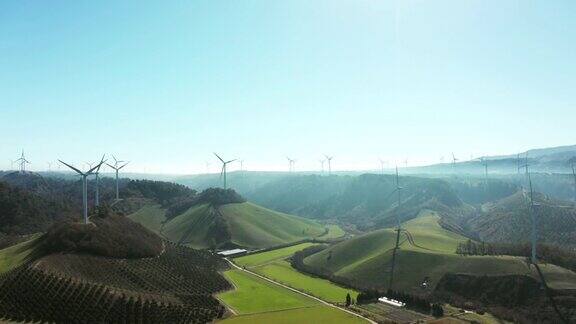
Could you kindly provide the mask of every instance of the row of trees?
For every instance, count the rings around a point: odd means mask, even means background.
[[[455,253],[462,255],[503,255],[529,257],[531,252],[531,245],[527,243],[511,244],[513,243],[497,243],[475,242],[469,239],[467,242],[459,244]],[[537,247],[538,258],[542,261],[551,263],[571,270],[576,271],[576,252],[568,249],[562,248],[556,245],[538,244]]]

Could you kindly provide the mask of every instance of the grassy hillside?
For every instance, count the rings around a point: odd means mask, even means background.
[[[250,203],[234,203],[215,206],[209,203],[202,203],[191,207],[178,215],[166,219],[166,210],[158,205],[148,205],[128,217],[133,220],[160,234],[167,239],[196,248],[224,248],[236,246],[251,248],[265,248],[317,237],[329,238],[343,235],[340,229],[332,225],[325,236],[327,228],[311,220],[278,212]]]
[[[460,256],[454,253],[458,244],[467,238],[441,228],[438,223],[439,217],[435,212],[423,211],[419,217],[403,224],[404,231],[401,236],[401,244],[397,256],[394,288],[415,293],[428,293],[445,273],[464,273],[478,275],[524,274],[535,277],[536,273],[528,267],[523,258],[513,257],[475,256]],[[383,289],[388,288],[389,274],[396,233],[390,229],[383,229],[365,234],[337,244],[325,250],[307,257],[304,262],[316,272],[344,278],[357,286],[365,288],[376,287]],[[551,266],[545,270],[552,286],[565,286],[566,282],[576,283],[576,273]],[[431,286],[424,291],[421,285],[426,279]]]
[[[279,245],[308,238],[312,238],[320,236],[325,233],[325,228],[316,222],[295,216],[277,212],[259,206],[251,203],[242,203],[240,204],[228,204],[219,208],[219,211],[226,221],[231,234],[231,241],[236,244],[242,246],[260,248]]]
[[[8,247],[4,249],[0,250],[0,274],[1,274],[10,270],[17,267],[26,261],[27,257],[33,252],[32,242],[38,237],[34,235],[34,237],[27,241]]]

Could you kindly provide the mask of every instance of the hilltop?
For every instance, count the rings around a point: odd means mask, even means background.
[[[232,247],[265,248],[318,237],[327,232],[326,228],[314,221],[270,210],[246,201],[233,190],[227,190],[210,188],[204,191],[193,198],[183,203],[165,208],[159,205],[149,205],[128,216],[133,220],[139,222],[168,239],[172,241],[198,248],[228,248]]]
[[[208,252],[194,250],[167,242],[145,228],[123,216],[111,212],[93,217],[90,224],[66,223],[54,225],[46,234],[0,251],[0,319],[15,321],[48,322],[109,322],[113,321],[132,322],[148,321],[153,322],[209,322],[223,315],[225,309],[212,295],[232,287],[218,272],[227,266],[220,258]]]
[[[81,182],[77,180],[70,180],[41,176],[35,173],[25,173],[12,172],[3,175],[0,179],[0,238],[4,235],[23,235],[44,232],[54,223],[77,219],[81,213],[82,201]],[[181,185],[171,183],[145,180],[130,180],[122,179],[120,187],[121,195],[124,199],[121,204],[116,204],[115,209],[124,213],[130,213],[139,208],[145,203],[169,204],[195,194],[195,191]],[[115,194],[115,182],[107,177],[100,180],[100,199],[103,205],[111,204],[114,200]],[[93,206],[95,182],[91,179],[88,183],[88,200],[89,206]]]

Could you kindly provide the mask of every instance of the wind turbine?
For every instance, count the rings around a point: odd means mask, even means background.
[[[228,164],[237,160],[235,159],[227,161],[224,161],[220,156],[215,153],[214,154],[222,163],[222,167],[221,176],[223,176],[223,188],[226,189],[227,189],[227,180],[226,175],[227,177],[226,168],[227,164]]]
[[[296,160],[294,159],[290,159],[292,158],[287,157],[287,159],[289,163],[289,172],[294,172],[295,164]]]
[[[93,171],[101,166],[101,163],[85,172],[83,172],[76,168],[60,160],[59,161],[59,162],[65,165],[79,174],[82,178],[83,204],[83,214],[84,224],[88,224],[88,211],[87,190],[87,177],[92,174]]]
[[[459,159],[456,158],[453,152],[452,155],[452,163],[453,167],[455,167],[457,162]]]
[[[396,220],[396,241],[395,246],[392,257],[391,272],[390,276],[389,289],[392,289],[394,276],[395,265],[396,259],[396,255],[399,248],[399,244],[401,228],[400,216],[401,196],[401,192],[403,189],[399,183],[399,177],[398,168],[396,165],[396,187],[390,195],[397,193],[397,197]]]
[[[95,175],[95,207],[99,207],[100,203],[99,196],[99,171],[101,167],[106,161],[107,160],[104,160],[105,155],[103,155],[101,160],[96,169],[94,173]]]
[[[321,174],[324,174],[324,167],[325,159],[320,159],[319,162],[321,165]]]
[[[327,155],[325,155],[325,157],[328,163],[328,175],[331,175],[331,160],[334,158]]]
[[[48,166],[48,171],[51,172],[52,170],[52,164],[54,163],[50,162],[47,162]]]
[[[381,174],[384,174],[384,165],[387,164],[387,161],[383,160],[384,159],[379,158],[379,160],[381,168]]]
[[[26,164],[30,164],[30,163],[25,157],[24,150],[22,150],[21,157],[14,161],[15,162],[19,162],[20,164],[20,173],[24,173],[26,168]]]
[[[119,170],[120,170],[130,163],[128,162],[120,166],[119,167],[119,163],[126,162],[124,161],[117,160],[113,155],[114,161],[115,159],[115,164],[114,166],[107,163],[105,164],[107,165],[111,168],[115,170],[116,188],[116,200],[119,200]]]
[[[486,190],[488,190],[488,160],[486,158],[482,157],[480,160],[481,164],[484,166],[485,170],[485,178]]]

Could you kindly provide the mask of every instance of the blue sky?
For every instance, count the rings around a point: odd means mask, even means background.
[[[527,149],[576,143],[574,124],[576,117],[576,1],[469,0],[433,1],[418,0],[378,1],[339,0],[293,1],[0,1],[0,170],[24,148],[35,170],[47,168],[46,162],[60,158],[76,163],[97,159],[102,153],[113,154],[132,161],[131,171],[192,173],[205,171],[208,160],[216,171],[213,150],[228,158],[242,158],[250,170],[286,170],[286,155],[298,159],[297,170],[318,168],[322,154],[334,155],[333,165],[336,170],[376,168],[378,156],[393,161],[408,158],[411,165],[437,162],[453,152],[462,159],[487,154],[511,153]]]

